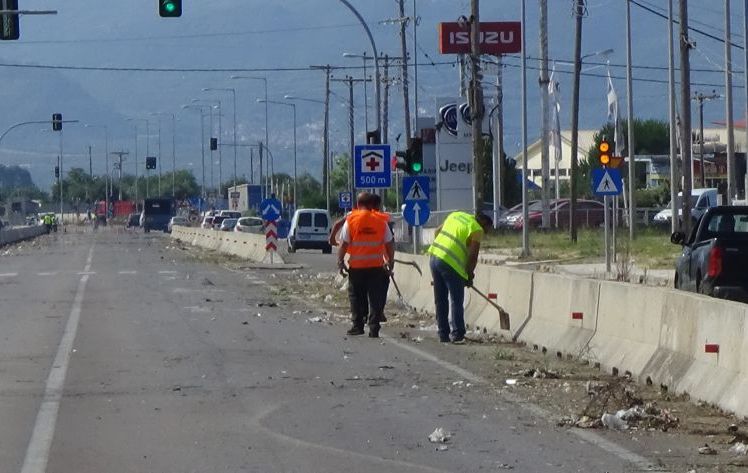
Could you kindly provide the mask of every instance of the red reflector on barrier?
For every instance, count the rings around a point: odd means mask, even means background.
[[[572,312],[571,316],[573,320],[582,320],[583,318],[583,312]]]
[[[719,344],[705,344],[705,353],[719,353]]]
[[[493,299],[493,300],[497,299],[497,294],[495,293],[488,293],[488,297],[489,299]]]

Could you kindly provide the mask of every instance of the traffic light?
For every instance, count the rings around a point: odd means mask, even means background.
[[[182,0],[159,0],[159,13],[161,17],[171,18],[176,17],[180,17],[182,14]]]
[[[55,171],[54,169],[55,174],[55,178],[59,178],[60,176],[60,171],[59,166],[55,166]]]
[[[157,165],[157,158],[155,157],[146,157],[146,169],[149,170],[156,169]]]
[[[217,150],[218,148],[218,140],[219,139],[211,137],[213,138],[210,138],[210,150],[213,151]]]
[[[19,14],[2,14],[0,17],[1,22],[0,27],[0,40],[18,40],[20,37],[20,29]],[[18,0],[0,0],[0,10],[8,11],[18,10]]]
[[[395,168],[407,172],[408,167],[408,156],[406,151],[396,151],[395,154],[396,158],[396,163]]]
[[[611,162],[610,145],[606,140],[602,140],[598,146],[599,154],[599,161],[601,166],[605,167],[609,166]]]
[[[61,131],[62,129],[62,114],[60,113],[54,113],[52,116],[52,130],[55,131]]]
[[[372,131],[367,131],[366,136],[366,140],[367,144],[381,144],[381,135],[379,129]]]
[[[417,175],[421,173],[423,169],[423,142],[421,138],[411,138],[410,140],[408,152],[410,156],[409,168],[410,170],[409,174]]]

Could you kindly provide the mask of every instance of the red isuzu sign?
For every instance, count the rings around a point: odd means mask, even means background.
[[[492,55],[508,54],[521,52],[521,22],[480,22],[480,35],[481,53]],[[462,27],[456,22],[444,22],[439,24],[439,49],[441,54],[470,54],[471,50],[469,25]]]

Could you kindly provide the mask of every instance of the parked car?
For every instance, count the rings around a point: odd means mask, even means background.
[[[217,230],[219,230],[222,222],[227,218],[219,215],[217,215],[213,217],[212,225],[212,229]]]
[[[263,233],[264,229],[263,220],[257,217],[243,217],[238,219],[234,231],[238,232],[253,233]]]
[[[171,233],[174,225],[189,226],[189,221],[186,217],[180,216],[176,216],[171,218],[168,224],[167,229],[167,233]]]
[[[578,227],[599,227],[604,221],[604,207],[602,203],[597,201],[580,199],[576,201],[575,217],[575,221]],[[569,228],[569,211],[570,199],[560,199],[558,200],[552,199],[549,205],[551,227],[555,227],[557,218],[559,228]],[[500,225],[504,228],[510,228],[516,230],[522,230],[524,221],[522,214],[521,204],[512,208],[505,219],[500,220]],[[533,201],[528,207],[528,220],[530,228],[537,228],[541,227],[542,221],[542,201]]]
[[[238,219],[242,217],[241,212],[235,211],[226,210],[222,210],[217,214],[220,216],[228,218],[233,218]]]
[[[292,253],[299,249],[320,249],[325,253],[331,253],[332,249],[328,241],[331,228],[331,224],[330,217],[327,211],[323,209],[300,209],[295,212],[291,221],[291,225],[287,239],[288,245],[288,251]]]
[[[510,208],[499,217],[498,222],[498,228],[509,229],[514,229],[514,225],[518,219],[522,217],[522,204],[520,203]],[[539,201],[535,200],[528,201],[528,206],[532,206]]]
[[[213,227],[213,221],[214,217],[212,216],[205,216],[201,224],[201,228],[206,229],[212,229]]]
[[[691,215],[693,223],[697,222],[708,209],[718,205],[718,190],[715,188],[698,188],[691,191]],[[672,219],[672,214],[671,203],[668,203],[667,207],[654,216],[653,223],[657,225],[669,226]],[[682,204],[683,194],[679,191],[676,201],[676,206],[678,210],[679,220],[682,216]]]
[[[237,223],[238,219],[234,218],[226,218],[222,220],[222,221],[219,228],[220,231],[224,231],[226,232],[233,231]]]
[[[671,237],[671,243],[683,245],[682,255],[676,260],[675,288],[735,301],[748,302],[748,273],[745,269],[748,265],[748,206],[719,206],[707,210],[701,218],[688,237],[682,232],[674,232]]]
[[[126,224],[126,228],[136,228],[140,226],[140,220],[141,214],[139,213],[131,213],[128,217]]]

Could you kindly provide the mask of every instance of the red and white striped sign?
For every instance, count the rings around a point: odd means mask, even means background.
[[[266,246],[266,251],[277,251],[277,227],[275,221],[265,221]]]

